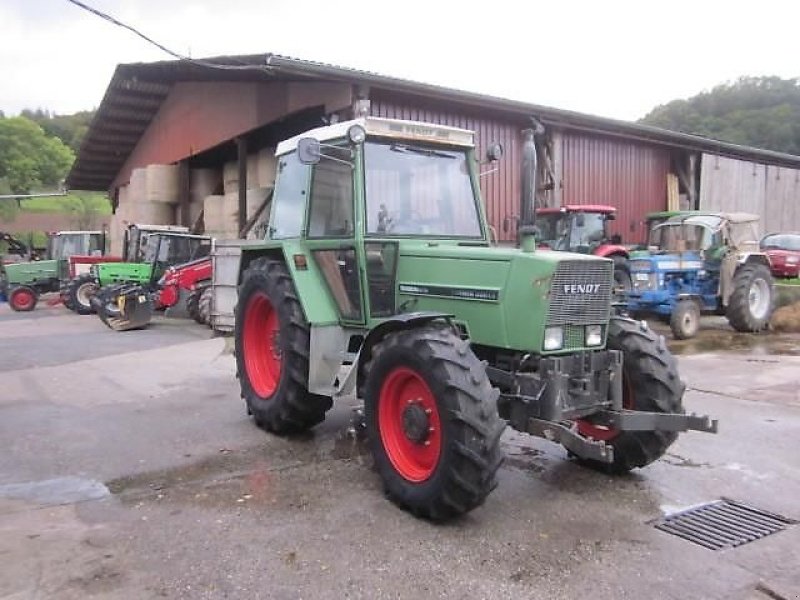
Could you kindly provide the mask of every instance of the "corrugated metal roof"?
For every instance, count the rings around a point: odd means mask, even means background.
[[[181,81],[254,81],[276,79],[288,81],[310,80],[342,81],[449,103],[506,116],[534,116],[546,125],[697,151],[705,152],[783,166],[800,167],[800,157],[792,155],[733,144],[693,135],[673,132],[653,127],[522,102],[386,76],[371,72],[271,54],[216,57],[196,60],[125,64],[118,66],[83,143],[77,159],[67,178],[67,185],[73,189],[106,190],[155,115],[174,82]]]

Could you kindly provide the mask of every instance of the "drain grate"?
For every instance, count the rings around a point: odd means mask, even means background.
[[[670,515],[654,522],[656,528],[713,550],[719,550],[736,547],[759,539],[782,530],[797,522],[792,519],[727,499],[722,499]]]

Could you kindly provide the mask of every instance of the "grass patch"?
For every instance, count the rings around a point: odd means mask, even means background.
[[[100,215],[111,215],[111,205],[105,194],[101,192],[71,192],[64,196],[34,198],[21,200],[21,208],[23,212],[40,213],[69,213],[90,211]]]

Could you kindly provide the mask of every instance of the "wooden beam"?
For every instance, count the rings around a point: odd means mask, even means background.
[[[178,189],[179,211],[179,221],[181,225],[188,226],[192,226],[190,211],[190,174],[188,160],[181,160],[178,165]]]
[[[247,143],[246,138],[242,136],[236,139],[237,148],[238,164],[238,229],[240,232],[244,230],[247,222]]]

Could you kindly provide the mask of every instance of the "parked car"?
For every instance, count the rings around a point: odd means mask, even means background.
[[[774,277],[781,278],[797,278],[800,274],[800,233],[795,232],[791,233],[775,233],[769,234],[763,237],[760,243],[760,247],[769,257],[771,264],[771,270]]]

